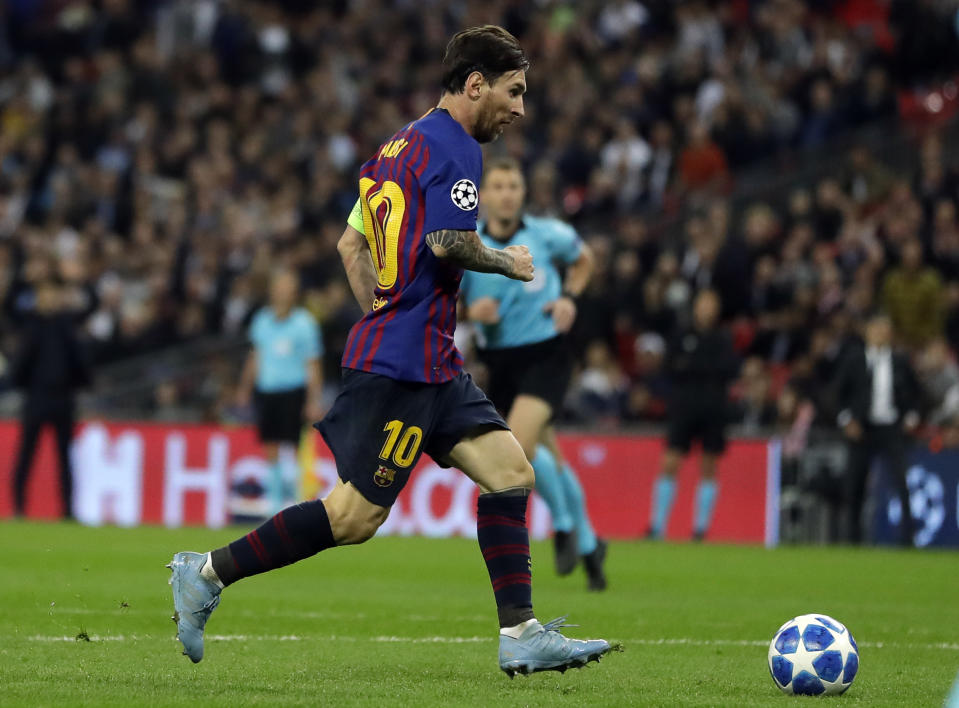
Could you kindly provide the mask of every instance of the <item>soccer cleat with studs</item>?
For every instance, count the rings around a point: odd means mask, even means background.
[[[593,661],[599,662],[602,656],[614,649],[621,650],[619,645],[612,645],[605,640],[586,640],[570,639],[562,635],[558,630],[566,626],[576,626],[565,624],[565,616],[543,624],[532,622],[518,639],[504,635],[500,636],[499,660],[501,669],[511,678],[516,674],[526,675],[542,671],[558,671],[562,673],[571,668],[581,668]]]
[[[172,587],[174,603],[174,614],[172,618],[177,626],[177,639],[183,644],[184,652],[195,664],[202,660],[204,652],[203,636],[205,625],[211,613],[220,603],[221,587],[203,577],[200,572],[206,559],[206,554],[187,552],[175,553],[172,561],[166,567],[171,569],[172,573],[168,582]]]

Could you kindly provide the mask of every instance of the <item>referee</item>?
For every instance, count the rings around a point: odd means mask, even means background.
[[[676,475],[680,464],[695,440],[702,444],[701,476],[695,491],[693,540],[702,540],[708,532],[718,494],[716,475],[717,462],[726,447],[727,387],[738,371],[738,361],[729,335],[718,326],[722,302],[714,290],[702,290],[694,298],[692,326],[676,332],[669,344],[667,362],[671,388],[668,410],[668,431],[667,448],[663,457],[661,473],[654,484],[648,537],[658,539],[665,535],[676,491]]]
[[[271,279],[269,304],[254,314],[249,330],[252,348],[245,363],[237,395],[237,404],[245,409],[253,398],[259,434],[270,467],[266,490],[270,514],[278,512],[293,495],[293,481],[296,477],[296,452],[304,420],[319,420],[322,416],[322,335],[316,321],[306,309],[296,306],[298,295],[298,277],[291,270],[280,270]]]

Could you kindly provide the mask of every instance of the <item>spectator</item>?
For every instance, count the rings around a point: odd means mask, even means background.
[[[711,139],[706,125],[698,121],[693,123],[689,129],[687,143],[679,158],[679,177],[682,191],[687,192],[693,197],[722,194],[728,184],[728,171],[726,159],[718,145]]]
[[[900,339],[905,345],[915,348],[921,347],[944,333],[944,292],[940,275],[932,268],[923,266],[922,244],[917,239],[908,239],[902,246],[900,253],[900,265],[888,273],[882,284],[881,302],[884,310],[889,314],[892,324]]]
[[[931,341],[920,354],[918,366],[919,379],[929,407],[927,419],[930,424],[938,426],[949,424],[959,419],[959,369],[944,339],[938,338]]]
[[[736,385],[740,395],[733,410],[732,422],[742,426],[743,433],[747,435],[757,435],[767,430],[776,423],[779,417],[779,412],[772,396],[771,381],[763,360],[757,357],[751,357],[743,363],[740,378]]]

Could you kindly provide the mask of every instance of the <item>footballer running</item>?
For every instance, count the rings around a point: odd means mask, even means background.
[[[224,547],[205,553],[177,552],[170,565],[178,637],[192,662],[202,660],[204,626],[219,602],[223,588],[243,578],[291,564],[331,547],[362,543],[371,538],[383,522],[423,451],[443,466],[456,466],[480,486],[477,508],[477,537],[491,580],[499,621],[499,666],[509,675],[582,666],[611,650],[608,641],[568,639],[559,632],[561,620],[541,624],[534,616],[531,595],[531,569],[526,510],[535,475],[521,447],[496,409],[462,369],[463,361],[453,342],[459,286],[464,270],[493,273],[528,282],[533,280],[533,260],[526,246],[486,247],[476,231],[482,159],[480,144],[490,142],[524,113],[525,72],[530,65],[516,38],[498,26],[483,26],[464,30],[450,39],[443,62],[443,94],[437,107],[395,134],[361,167],[359,186],[362,230],[349,225],[337,245],[352,289],[366,314],[351,330],[342,361],[342,390],[326,417],[317,426],[334,456],[340,480],[326,498],[287,507],[255,530]]]

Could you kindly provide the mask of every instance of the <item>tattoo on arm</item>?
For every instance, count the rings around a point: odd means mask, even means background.
[[[508,274],[512,272],[514,258],[506,251],[485,247],[476,231],[450,230],[440,230],[426,234],[426,242],[437,257],[451,262],[465,269],[480,272]]]

